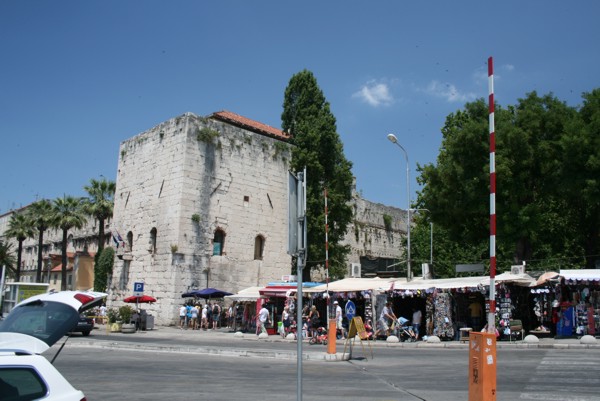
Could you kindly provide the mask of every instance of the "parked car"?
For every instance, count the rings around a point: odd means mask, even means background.
[[[37,295],[23,301],[16,306],[0,324],[0,399],[5,400],[26,400],[43,399],[49,401],[86,401],[83,391],[76,390],[42,354],[76,326],[77,326],[82,312],[101,303],[106,294],[102,293],[77,291],[65,291]]]
[[[85,315],[86,314],[80,314],[79,320],[75,326],[71,331],[72,333],[76,332],[80,332],[84,336],[88,336],[93,329],[94,327],[94,319]]]

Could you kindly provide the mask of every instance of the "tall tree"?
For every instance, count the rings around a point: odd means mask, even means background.
[[[567,202],[569,211],[574,214],[574,218],[578,231],[583,236],[582,243],[585,250],[587,268],[596,268],[600,262],[600,89],[596,89],[583,95],[584,102],[578,113],[577,119],[568,127],[561,139],[562,161],[562,173],[560,186],[568,196]]]
[[[53,210],[53,222],[57,228],[62,229],[61,258],[62,265],[61,274],[61,290],[67,290],[67,268],[68,260],[67,249],[68,231],[73,228],[82,228],[86,221],[85,213],[82,205],[83,199],[65,195],[61,198],[54,199]]]
[[[16,239],[18,243],[17,259],[16,274],[15,281],[20,281],[23,243],[27,238],[31,238],[35,235],[35,231],[24,212],[17,212],[12,214],[8,224],[8,228],[5,234],[7,237]]]
[[[583,119],[578,119],[577,110],[568,106],[551,95],[539,96],[533,91],[513,106],[495,108],[496,134],[496,169],[497,177],[496,200],[497,233],[496,244],[499,270],[510,268],[511,264],[527,261],[530,267],[542,269],[580,266],[584,259],[586,241],[581,235],[586,216],[598,216],[590,206],[598,204],[597,198],[587,199],[578,195],[582,188],[587,188],[589,195],[598,190],[597,180],[598,170],[591,167],[599,152],[593,146],[585,147],[595,135],[582,136]],[[463,109],[449,115],[442,130],[443,140],[437,163],[418,167],[420,174],[418,181],[423,187],[418,196],[417,207],[430,209],[434,225],[448,235],[448,249],[455,261],[487,261],[489,237],[489,156],[488,111],[483,99],[465,105]],[[594,238],[593,230],[598,224],[591,223],[586,238]],[[571,165],[576,155],[580,155],[576,166]],[[452,243],[462,246],[451,252]],[[474,253],[470,256],[463,253],[468,248]],[[581,158],[582,153],[590,156]]]
[[[104,247],[105,239],[105,222],[112,217],[114,204],[114,196],[116,188],[115,182],[103,178],[102,180],[90,179],[90,185],[83,187],[90,197],[84,202],[84,211],[91,216],[98,220],[98,224],[99,228],[98,233],[97,256],[101,253]]]
[[[114,260],[115,251],[111,246],[102,250],[98,257],[97,264],[96,262],[94,272],[95,270],[94,290],[100,292],[106,292],[108,288],[108,277],[112,275]]]
[[[13,276],[16,275],[15,262],[14,256],[12,253],[12,244],[6,242],[0,241],[0,277],[2,273],[2,268],[7,269],[6,274],[12,273]]]
[[[328,196],[328,235],[329,273],[332,278],[342,278],[347,270],[346,262],[350,247],[341,245],[352,217],[352,209],[350,205],[353,177],[351,172],[352,164],[344,155],[342,143],[337,132],[336,120],[312,72],[304,70],[292,76],[285,91],[282,118],[282,129],[291,134],[292,152],[291,168],[295,171],[307,170],[307,231],[308,251],[306,267],[303,271],[303,279],[309,281],[311,268],[325,265],[325,224],[324,191],[326,187]]]
[[[27,209],[27,215],[33,227],[37,228],[38,236],[38,253],[36,277],[37,283],[42,281],[43,246],[44,232],[52,226],[52,203],[46,199],[42,199],[31,204]]]

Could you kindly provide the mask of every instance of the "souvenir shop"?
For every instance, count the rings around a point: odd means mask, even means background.
[[[427,280],[415,280],[408,283],[404,282],[395,282],[394,289],[387,292],[392,301],[395,314],[410,319],[414,308],[420,309],[423,317],[422,326],[422,334],[429,336],[434,335],[443,340],[460,340],[460,329],[469,329],[475,331],[482,331],[486,323],[489,306],[487,301],[489,288],[489,277],[464,277],[458,278]],[[504,274],[496,276],[496,302],[497,306],[496,321],[498,332],[500,338],[510,335],[510,322],[514,319],[522,319],[526,312],[529,293],[528,286],[535,281],[527,275],[518,275]]]
[[[259,292],[264,299],[258,302],[256,308],[256,314],[261,309],[263,305],[268,309],[271,319],[271,323],[266,326],[268,335],[277,334],[278,328],[281,321],[281,317],[285,307],[288,307],[289,313],[295,318],[297,315],[296,310],[297,298],[296,293],[298,284],[295,282],[271,282],[265,287],[259,289]],[[314,287],[321,285],[323,283],[311,282],[304,282],[302,286],[304,292],[309,290]],[[303,293],[303,303],[307,303],[310,299],[309,295]]]
[[[317,286],[306,291],[310,296],[309,303],[316,306],[321,318],[321,323],[326,324],[325,316],[327,316],[328,296],[330,303],[330,318],[334,318],[334,310],[331,306],[334,301],[338,301],[343,313],[343,324],[347,331],[350,323],[346,316],[346,308],[348,301],[352,301],[355,308],[355,312],[354,316],[359,316],[365,324],[374,327],[373,323],[377,320],[374,316],[375,307],[380,303],[381,309],[387,297],[384,292],[389,289],[392,279],[382,279],[377,278],[348,278]],[[383,302],[380,302],[381,294],[383,294]]]
[[[234,315],[233,326],[233,331],[250,332],[256,332],[256,321],[257,305],[258,301],[264,298],[259,292],[260,287],[250,287],[240,291],[236,294],[224,297],[226,302],[232,302],[232,307]]]
[[[530,332],[535,335],[542,331],[558,338],[588,335],[596,336],[600,335],[600,270],[590,269],[581,269],[579,270],[560,270],[560,273],[547,273],[538,279],[537,286],[531,289],[531,294],[534,315],[540,325]]]

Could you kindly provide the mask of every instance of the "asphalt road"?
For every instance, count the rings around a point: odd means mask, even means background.
[[[133,350],[129,348],[101,348],[83,344],[88,339],[67,344],[55,364],[68,380],[86,394],[88,400],[188,400],[192,399],[213,400],[269,400],[296,399],[297,383],[296,359],[286,359],[199,354],[192,352],[166,350],[162,348]],[[468,399],[468,349],[443,349],[374,347],[372,359],[367,347],[365,354],[359,346],[353,350],[353,360],[343,362],[303,361],[303,400],[426,400],[455,401]],[[497,384],[497,400],[600,401],[600,350],[522,349],[498,349]],[[244,347],[268,348],[272,347],[293,350],[294,344],[245,342]],[[215,340],[214,347],[241,347],[241,344]],[[317,348],[307,348],[312,352],[320,352]],[[143,335],[135,339],[144,342]]]

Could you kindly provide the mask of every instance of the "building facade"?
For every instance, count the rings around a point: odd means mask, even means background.
[[[265,285],[292,273],[292,259],[287,253],[288,174],[291,152],[287,134],[277,129],[227,111],[221,111],[204,118],[189,112],[164,122],[121,143],[117,173],[113,219],[107,222],[105,244],[114,246],[111,236],[120,240],[109,285],[108,307],[122,306],[124,297],[132,295],[135,283],[143,283],[145,293],[157,298],[157,302],[145,308],[154,315],[156,324],[173,324],[178,318],[178,309],[182,302],[181,294],[193,289],[212,287],[234,293],[248,287]],[[348,276],[375,276],[382,272],[390,272],[404,253],[403,242],[406,232],[406,211],[364,200],[354,189],[353,202],[355,221],[349,228],[345,241],[351,248]],[[90,219],[83,229],[69,231],[69,288],[84,289],[93,288],[93,256],[97,248],[98,223]],[[60,257],[61,234],[59,230],[48,230],[44,236],[44,281],[60,290]],[[22,281],[34,281],[37,264],[37,239],[28,239],[24,244]],[[0,227],[6,227],[10,212],[0,217]],[[316,270],[314,280],[324,279],[324,275]]]

